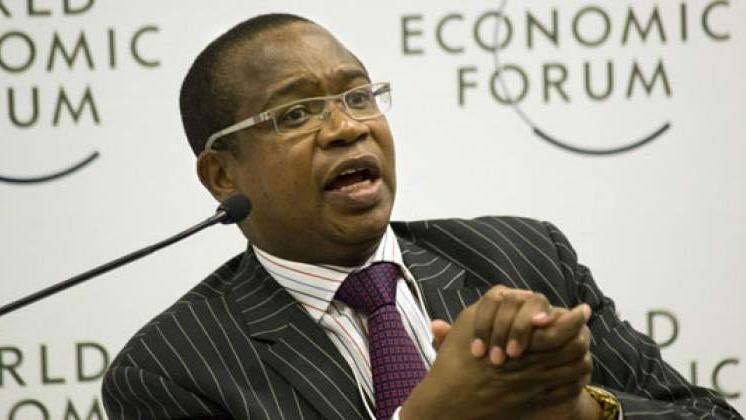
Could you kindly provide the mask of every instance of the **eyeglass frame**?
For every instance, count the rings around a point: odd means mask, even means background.
[[[379,85],[391,94],[391,87],[389,82],[377,82],[357,86],[339,94],[324,96],[305,98],[280,105],[251,116],[219,131],[214,133],[208,138],[203,151],[207,151],[216,150],[212,147],[218,139],[241,130],[252,127],[270,120],[272,120],[275,131],[280,135],[287,134],[280,131],[277,125],[275,112],[280,109],[287,108],[297,104],[315,100],[323,100],[328,103],[330,100],[341,101],[344,107],[343,109],[346,114],[357,121],[363,121],[380,117],[386,111],[381,111],[377,114],[369,117],[359,118],[352,116],[349,111],[349,107],[344,96],[356,90],[367,87],[371,87]],[[319,130],[323,124],[318,127],[311,130],[305,131],[293,132],[296,134],[303,134],[313,132]],[[324,119],[328,112],[326,105],[318,117]]]

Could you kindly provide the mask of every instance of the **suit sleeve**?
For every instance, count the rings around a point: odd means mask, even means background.
[[[647,336],[637,331],[626,321],[622,321],[617,317],[614,303],[599,290],[588,268],[578,263],[576,254],[566,238],[555,226],[545,223],[558,255],[563,275],[569,283],[574,304],[588,303],[594,312],[588,324],[592,334],[591,350],[594,363],[592,383],[606,389],[617,396],[622,406],[624,418],[654,419],[705,418],[729,419],[743,418],[717,394],[708,389],[691,385],[675,370],[662,359],[658,346]]]
[[[201,418],[220,419],[226,419],[231,418],[212,403],[162,376],[131,365],[116,364],[109,368],[102,385],[102,396],[105,409],[110,419],[197,419]]]

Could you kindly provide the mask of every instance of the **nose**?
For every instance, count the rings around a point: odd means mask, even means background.
[[[317,134],[317,140],[320,146],[324,148],[343,146],[347,146],[363,139],[369,135],[369,127],[361,121],[356,120],[348,115],[343,108],[341,103],[334,101],[327,105],[326,109],[322,115],[326,121],[322,128]]]

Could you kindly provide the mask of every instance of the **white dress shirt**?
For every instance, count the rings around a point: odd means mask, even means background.
[[[370,417],[375,420],[371,404],[375,400],[367,337],[367,318],[340,301],[332,299],[336,292],[349,273],[364,269],[377,262],[389,262],[398,265],[402,275],[397,282],[396,305],[401,315],[404,326],[420,352],[429,371],[436,356],[432,343],[433,339],[429,326],[431,320],[424,308],[419,288],[411,274],[403,263],[401,252],[395,235],[389,226],[375,253],[360,267],[347,267],[305,264],[282,259],[253,246],[255,252],[259,261],[275,280],[288,291],[320,326],[343,356],[352,369]],[[400,408],[392,415],[392,420],[398,420]],[[621,409],[618,419],[623,419]]]
[[[401,276],[397,281],[396,305],[401,315],[404,326],[419,351],[428,370],[432,367],[436,354],[432,344],[432,336],[429,326],[431,321],[424,308],[421,295],[414,278],[403,263],[401,252],[395,235],[389,226],[374,254],[360,267],[347,267],[324,265],[313,265],[285,260],[270,254],[252,245],[260,263],[278,283],[286,289],[321,327],[351,367],[369,413],[374,418],[370,403],[375,400],[367,337],[367,318],[340,301],[334,299],[334,295],[345,279],[351,272],[364,269],[375,263],[386,262],[395,264],[400,268]],[[392,418],[398,418],[398,409]]]

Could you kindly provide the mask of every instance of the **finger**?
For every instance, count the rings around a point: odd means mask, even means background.
[[[584,377],[592,372],[592,357],[589,351],[580,358],[565,364],[547,369],[531,369],[530,374],[524,371],[514,372],[510,374],[514,379],[515,386],[531,386],[528,384],[537,384],[544,391],[550,390],[564,385],[573,382],[579,383],[584,380]]]
[[[544,383],[551,387],[573,380],[580,382],[582,382],[586,376],[591,374],[592,370],[592,356],[590,352],[587,352],[584,356],[579,359],[566,364],[549,369],[545,371],[546,378]]]
[[[531,401],[537,403],[554,391],[553,398],[546,398],[555,402],[571,396],[577,396],[589,379],[592,369],[592,363],[590,353],[585,356],[574,362],[555,368],[544,370],[539,370],[531,368],[527,370],[502,374],[502,379],[507,385],[509,389],[519,390],[523,393],[531,395]],[[559,388],[567,388],[561,392]]]
[[[564,313],[554,322],[546,328],[535,331],[530,340],[529,349],[532,351],[544,351],[556,349],[578,334],[588,319],[590,309],[587,304],[582,304]]]
[[[531,321],[533,326],[537,328],[544,328],[550,325],[561,317],[561,315],[569,310],[565,308],[559,307],[550,307],[550,310],[547,312],[542,312],[538,313],[532,317]]]
[[[590,342],[591,338],[590,331],[587,326],[583,326],[580,333],[563,345],[560,349],[556,350],[556,356],[553,358],[546,358],[545,362],[543,365],[545,369],[556,367],[564,364],[571,363],[588,355],[590,350]]]
[[[506,355],[505,350],[506,346],[506,342],[513,324],[515,317],[520,310],[524,302],[524,298],[519,296],[506,294],[503,299],[494,317],[491,333],[489,358],[493,365],[499,366],[505,361]]]
[[[530,366],[523,370],[512,372],[502,372],[503,368],[496,369],[507,389],[529,396],[530,402],[539,406],[547,404],[558,404],[564,402],[571,403],[582,391],[582,387],[589,382],[592,369],[592,359],[589,352],[579,359],[557,367],[546,369]]]
[[[474,314],[475,316],[477,303],[468,306],[461,311],[451,325],[451,327],[438,348],[439,353],[450,351],[457,351],[455,352],[467,351],[473,338]]]
[[[523,297],[525,298],[535,294],[537,293],[530,290],[524,289],[517,289],[509,288],[505,287],[502,292],[503,295],[509,295],[519,297]]]
[[[584,386],[583,381],[572,381],[553,388],[550,390],[543,390],[531,401],[537,405],[537,406],[546,407],[556,406],[564,404],[573,404],[576,398],[582,393]],[[567,410],[562,410],[569,412],[572,408],[567,406]]]
[[[527,347],[530,338],[534,328],[533,320],[536,315],[542,313],[548,315],[551,306],[545,296],[539,293],[534,293],[527,297],[515,316],[510,328],[505,349],[506,354],[512,358],[516,358],[520,356]]]
[[[430,325],[430,327],[433,337],[433,346],[437,352],[439,349],[446,336],[451,329],[451,325],[445,321],[441,320],[433,320]]]
[[[511,359],[500,368],[500,372],[518,371],[531,367],[532,369],[545,370],[575,361],[585,356],[590,351],[590,331],[587,326],[584,326],[579,334],[556,350],[544,352],[529,352],[517,359]]]
[[[497,286],[492,288],[478,301],[474,318],[474,337],[471,346],[471,351],[473,356],[479,358],[483,357],[487,351],[487,345],[491,333],[493,320],[496,312],[503,298],[503,293],[506,288],[503,286]]]

